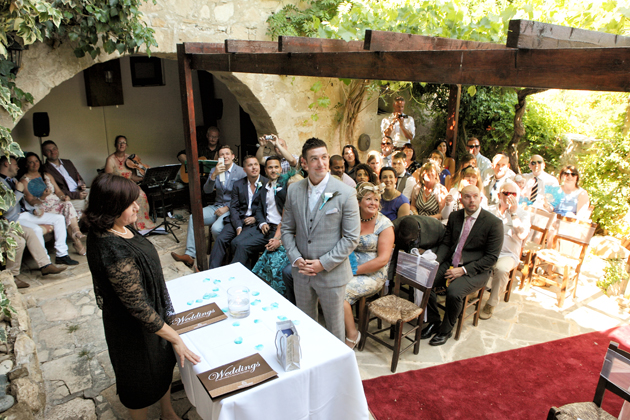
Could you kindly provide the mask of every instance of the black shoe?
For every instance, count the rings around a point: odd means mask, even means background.
[[[60,257],[56,257],[55,264],[72,265],[77,265],[80,263],[79,262],[74,260],[69,257],[69,255],[67,255]]]
[[[445,344],[452,335],[452,331],[446,334],[438,334],[436,335],[430,340],[429,345],[434,346],[439,346]]]
[[[423,329],[421,333],[421,339],[428,339],[430,338],[437,333],[440,325],[439,323],[428,323]]]

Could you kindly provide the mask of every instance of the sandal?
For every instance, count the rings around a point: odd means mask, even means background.
[[[355,340],[352,340],[346,337],[346,339],[345,340],[352,344],[352,346],[348,346],[352,349],[354,349],[360,341],[361,337],[361,335],[360,330]]]
[[[86,250],[82,243],[78,240],[73,243],[73,247],[75,251],[78,255],[85,256],[86,254]]]

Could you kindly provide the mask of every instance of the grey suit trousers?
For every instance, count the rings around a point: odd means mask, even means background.
[[[298,274],[298,267],[292,267],[293,278],[298,281],[294,281],[294,291],[297,306],[309,316],[317,321],[318,317],[318,296],[322,308],[327,330],[345,343],[344,307],[343,305],[345,294],[346,285],[334,287],[320,285],[314,278]]]

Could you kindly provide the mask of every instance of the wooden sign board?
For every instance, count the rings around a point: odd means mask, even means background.
[[[273,370],[259,353],[252,355],[207,371],[197,375],[211,397],[215,398],[225,394],[246,389],[261,383],[273,377],[277,377],[277,373]]]
[[[187,311],[175,315],[172,321],[171,327],[180,334],[181,334],[227,319],[227,315],[219,308],[215,302]]]

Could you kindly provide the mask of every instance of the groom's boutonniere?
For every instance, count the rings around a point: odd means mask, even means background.
[[[323,202],[319,208],[320,211],[324,206],[330,199],[339,195],[341,194],[337,191],[333,193],[324,193],[324,197]]]

